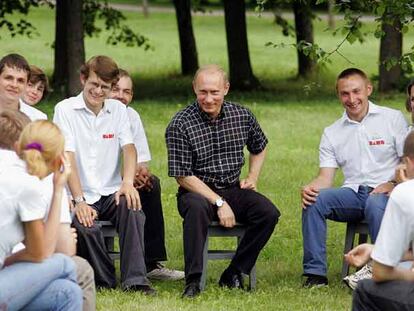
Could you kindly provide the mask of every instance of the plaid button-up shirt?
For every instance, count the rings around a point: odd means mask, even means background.
[[[234,184],[238,181],[244,161],[243,148],[247,146],[248,151],[253,154],[258,154],[264,150],[268,141],[253,114],[247,109],[237,104],[224,101],[219,117],[214,120],[201,110],[197,102],[195,102],[176,114],[168,126],[166,132],[166,140],[168,152],[169,177],[196,176],[206,183],[220,189]]]

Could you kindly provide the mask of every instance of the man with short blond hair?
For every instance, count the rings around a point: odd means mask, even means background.
[[[318,176],[307,185],[303,187],[301,192],[302,202],[302,229],[304,253],[303,258],[303,275],[307,277],[304,283],[304,287],[317,287],[327,285],[326,244],[326,219],[344,222],[358,222],[363,220],[367,222],[372,242],[376,239],[388,198],[388,193],[394,188],[394,171],[399,162],[402,155],[403,144],[407,131],[407,122],[400,111],[375,105],[368,99],[374,88],[364,72],[356,68],[348,68],[340,73],[337,79],[336,88],[338,97],[345,110],[341,118],[325,129],[322,136],[319,149],[320,167]],[[337,168],[341,168],[344,174],[344,185],[340,188],[332,188]],[[362,274],[366,269],[361,269]]]

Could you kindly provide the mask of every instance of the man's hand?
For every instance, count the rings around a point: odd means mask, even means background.
[[[392,191],[394,188],[394,184],[390,182],[385,182],[387,183],[383,183],[374,188],[374,190],[372,190],[371,194],[385,194],[389,195]]]
[[[367,263],[370,259],[371,254],[374,246],[371,244],[363,243],[365,244],[361,244],[354,248],[346,254],[344,256],[346,261],[351,265],[355,267],[360,267]]]
[[[401,183],[409,180],[409,178],[407,176],[406,170],[406,166],[405,164],[401,164],[397,166],[395,174],[395,179],[397,183]]]
[[[128,209],[139,210],[142,208],[138,191],[135,189],[132,182],[127,182],[123,181],[119,190],[120,191],[117,191],[115,195],[115,199],[116,205],[119,205],[120,197],[122,195],[124,195],[127,202],[127,207]]]
[[[95,209],[94,209],[85,202],[81,202],[77,204],[76,203],[74,210],[76,216],[79,222],[86,227],[90,227],[93,225],[94,221],[97,217],[97,213]]]
[[[134,179],[134,186],[139,190],[151,191],[153,187],[152,180],[152,176],[148,168],[144,165],[139,165],[138,163],[136,173]]]
[[[316,202],[317,197],[319,193],[319,189],[309,185],[305,185],[301,190],[302,206],[303,210],[307,208],[307,206],[311,205]]]
[[[236,223],[234,214],[231,208],[225,200],[223,206],[219,207],[217,211],[218,216],[220,221],[220,225],[221,225],[227,228],[231,228],[235,226]]]
[[[243,189],[248,189],[256,191],[257,179],[253,178],[249,176],[247,176],[247,178],[240,181],[240,188]]]

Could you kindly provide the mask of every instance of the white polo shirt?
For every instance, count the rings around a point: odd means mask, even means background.
[[[319,146],[320,168],[342,168],[344,176],[344,182],[343,187],[349,187],[357,192],[359,185],[365,185],[374,187],[393,178],[395,167],[399,162],[403,152],[403,145],[408,129],[407,122],[401,112],[393,109],[378,106],[369,101],[369,108],[368,113],[362,121],[358,122],[349,119],[345,111],[341,118],[325,129]]]
[[[36,177],[28,174],[20,162],[14,165],[9,165],[10,161],[3,161],[6,153],[14,153],[11,151],[2,150],[0,165],[0,233],[0,269],[2,268],[5,258],[9,256],[12,252],[12,248],[18,243],[24,240],[24,231],[23,222],[28,222],[44,218],[45,212],[45,208],[42,203],[41,186],[40,180]]]
[[[399,185],[392,191],[382,220],[380,229],[371,257],[378,262],[388,266],[394,267],[398,265],[402,258],[405,251],[414,246],[413,239],[414,241],[414,180],[410,180]]]
[[[133,144],[130,125],[125,105],[116,100],[110,99],[105,100],[103,107],[97,116],[87,107],[84,101],[82,92],[78,96],[69,98],[62,101],[55,106],[54,121],[61,129],[65,137],[65,150],[74,152],[76,157],[78,171],[83,192],[86,200],[88,204],[92,204],[98,201],[100,197],[112,194],[119,190],[121,182],[121,174],[120,176],[121,163],[120,158],[122,147],[128,144]]]
[[[20,98],[19,103],[20,111],[27,115],[31,121],[42,120],[47,120],[47,115],[39,110],[27,104],[22,100]]]
[[[151,156],[146,136],[144,128],[140,117],[138,112],[133,108],[128,106],[127,111],[129,119],[131,126],[131,130],[134,142],[137,152],[137,157],[138,163],[151,161]]]

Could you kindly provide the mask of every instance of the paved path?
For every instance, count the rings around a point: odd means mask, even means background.
[[[116,9],[125,11],[136,12],[143,12],[142,5],[120,4],[109,3],[110,6]],[[207,9],[205,13],[201,12],[192,12],[192,15],[196,15],[201,16],[199,15],[212,16],[224,16],[224,10],[213,9],[211,10]],[[157,12],[174,13],[175,11],[173,7],[149,6],[149,13],[153,12]],[[249,16],[259,16],[267,18],[274,18],[273,12],[267,11],[260,13],[250,10],[245,13]],[[289,19],[293,19],[293,13],[289,12],[283,12],[282,16]],[[317,13],[317,17],[327,21],[328,15],[324,13]],[[365,16],[360,20],[367,21],[374,21],[376,17],[370,16]],[[342,20],[344,16],[340,15],[336,15],[336,20]]]

